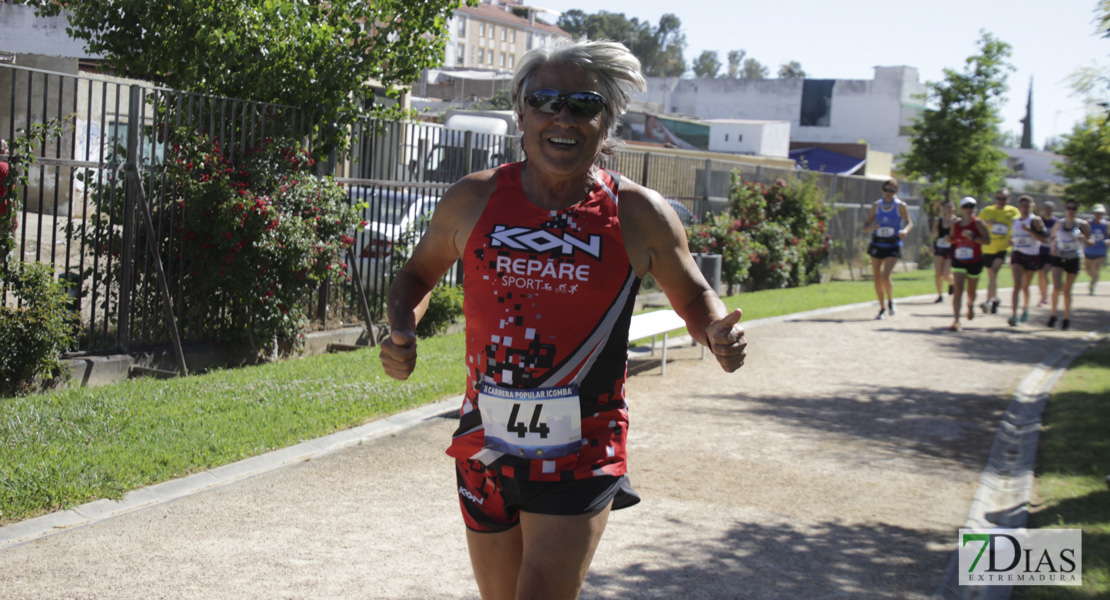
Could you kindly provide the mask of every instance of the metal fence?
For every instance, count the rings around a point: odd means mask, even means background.
[[[162,291],[156,264],[181,244],[178,213],[157,210],[133,182],[145,181],[151,197],[159,193],[163,137],[171,127],[188,126],[220,139],[225,147],[251,148],[269,136],[295,135],[308,147],[313,141],[303,133],[314,128],[310,112],[297,108],[171,90],[103,76],[63,74],[0,64],[0,137],[9,138],[30,124],[70,117],[74,128],[62,138],[39,147],[28,185],[19,191],[24,200],[16,242],[16,260],[50,264],[59,279],[72,283],[72,308],[82,316],[81,351],[125,350],[137,346],[167,344],[176,324],[182,341],[206,341],[217,333],[206,320],[183,321],[181,265],[169,259],[163,266],[168,290]],[[382,318],[387,287],[447,186],[468,173],[522,158],[516,138],[446,129],[441,125],[366,120],[349,130],[350,154],[319,164],[319,173],[332,175],[347,188],[349,202],[363,204],[362,218],[369,225],[357,232],[350,257],[353,281],[328,281],[305,299],[316,327],[331,328],[347,322]],[[726,208],[734,170],[746,179],[768,183],[797,171],[626,148],[610,164],[625,176],[685,206],[697,218]],[[834,239],[834,261],[861,265],[867,238],[859,231],[870,202],[881,196],[881,181],[813,173],[841,209],[828,227]],[[929,234],[919,200],[903,185],[916,226],[907,246],[906,259],[912,261]],[[91,242],[104,236],[73,235],[90,227],[108,228],[119,237],[119,245],[97,246]],[[448,274],[447,281],[458,282],[457,268]],[[6,290],[0,290],[4,302],[13,302]],[[159,240],[163,248],[143,242],[148,239]]]

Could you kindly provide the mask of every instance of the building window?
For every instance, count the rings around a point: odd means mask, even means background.
[[[514,28],[510,33],[510,42],[514,44],[516,43],[516,31]]]
[[[836,80],[804,79],[803,86],[799,122],[801,126],[808,126],[829,127],[831,119],[831,105],[833,89]]]
[[[502,52],[500,55],[500,66],[502,69],[506,68],[507,63],[506,59],[506,55]]]
[[[525,39],[525,49],[530,51],[533,47],[533,32],[527,32]]]
[[[461,65],[465,64],[465,44],[459,43],[457,46],[457,64]]]
[[[484,22],[480,24],[479,35],[479,37],[485,37],[486,33],[486,25]]]
[[[511,69],[515,69],[515,55],[509,55],[509,68]]]
[[[479,50],[478,48],[478,58],[477,62],[479,65],[485,62],[485,50],[484,48],[480,48]]]
[[[458,17],[458,27],[457,31],[459,36],[462,37],[466,35],[466,27],[467,21],[465,17]]]
[[[726,133],[724,135],[724,141],[727,142],[729,141],[729,135],[730,134]]]
[[[488,54],[488,64],[492,67],[494,63],[494,51],[490,50]]]
[[[507,29],[506,27],[502,27],[501,32],[501,41],[506,41],[508,38],[508,34]]]

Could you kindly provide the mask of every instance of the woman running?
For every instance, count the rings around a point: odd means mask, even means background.
[[[883,197],[873,203],[867,220],[863,228],[863,232],[872,232],[872,238],[867,252],[871,257],[875,287],[880,309],[876,319],[882,319],[895,314],[891,275],[900,256],[904,239],[913,226],[906,203],[896,196],[898,189],[898,182],[892,179],[885,182],[882,187]]]
[[[1052,314],[1047,323],[1048,327],[1053,328],[1057,321],[1057,309],[1060,296],[1064,297],[1064,318],[1060,325],[1063,330],[1069,329],[1072,294],[1071,290],[1079,271],[1079,250],[1081,245],[1091,245],[1090,230],[1086,221],[1077,217],[1078,201],[1069,199],[1065,204],[1065,217],[1056,223],[1051,234],[1052,269],[1053,273]]]
[[[1020,216],[1011,223],[1011,245],[1012,249],[1011,264],[1014,285],[1012,295],[1012,315],[1008,321],[1010,326],[1016,326],[1018,322],[1018,308],[1019,300],[1024,292],[1023,311],[1020,318],[1021,322],[1028,322],[1030,297],[1029,288],[1035,273],[1041,271],[1043,266],[1040,255],[1040,244],[1048,240],[1047,231],[1040,217],[1034,213],[1035,205],[1032,196],[1024,195],[1018,199]]]
[[[953,247],[952,272],[954,279],[953,311],[955,320],[950,327],[951,332],[961,330],[960,319],[961,297],[967,284],[967,316],[969,321],[974,318],[974,307],[979,277],[984,267],[982,245],[990,242],[990,232],[984,222],[975,216],[976,200],[971,197],[964,197],[960,202],[962,218],[954,223],[948,239]]]
[[[934,249],[934,266],[935,280],[938,296],[935,303],[941,303],[943,299],[943,293],[944,285],[947,284],[948,294],[953,294],[951,269],[952,259],[952,245],[948,238],[953,223],[957,220],[954,202],[948,200],[943,203],[942,208],[943,214],[936,218],[933,225]]]
[[[1091,280],[1089,284],[1089,294],[1093,296],[1099,279],[1100,271],[1105,262],[1107,254],[1107,246],[1110,242],[1107,236],[1108,223],[1105,217],[1107,208],[1101,204],[1096,204],[1092,210],[1093,218],[1089,225],[1092,244],[1084,248],[1085,268]]]

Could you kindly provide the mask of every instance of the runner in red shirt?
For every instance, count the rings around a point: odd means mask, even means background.
[[[393,333],[380,349],[383,368],[393,378],[406,379],[416,367],[417,340],[413,333],[436,283],[461,258],[464,270],[468,384],[459,426],[448,453],[455,457],[460,499],[476,581],[483,598],[577,598],[611,510],[637,502],[626,473],[625,456],[628,422],[624,393],[631,308],[641,278],[651,273],[698,343],[707,344],[725,371],[738,370],[747,355],[740,309],[730,312],[697,269],[678,217],[659,194],[597,167],[602,155],[615,153],[617,123],[634,92],[645,88],[639,62],[624,46],[611,42],[584,42],[534,49],[519,64],[511,86],[527,161],[469,175],[447,190],[420,242],[390,289],[387,309]]]
[[[984,257],[982,251],[982,245],[990,241],[990,233],[985,223],[975,216],[976,200],[971,197],[964,197],[960,202],[960,206],[962,218],[954,223],[949,234],[948,239],[953,249],[952,270],[954,281],[953,309],[954,321],[950,327],[951,332],[961,330],[960,319],[961,298],[966,284],[967,296],[967,316],[969,321],[974,318],[974,307],[979,277],[984,267]]]

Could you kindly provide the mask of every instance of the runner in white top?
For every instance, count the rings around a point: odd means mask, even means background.
[[[1065,314],[1060,328],[1067,330],[1070,326],[1071,290],[1079,271],[1080,247],[1084,245],[1092,245],[1089,226],[1086,221],[1077,217],[1078,201],[1069,198],[1066,202],[1066,216],[1055,224],[1051,234],[1051,246],[1053,273],[1052,315],[1047,323],[1047,327],[1054,327],[1057,321],[1057,309],[1059,297],[1063,294]]]
[[[1012,295],[1012,315],[1008,322],[1010,326],[1016,326],[1018,322],[1018,305],[1020,297],[1024,294],[1023,310],[1020,321],[1024,322],[1028,321],[1030,297],[1029,288],[1035,273],[1043,268],[1040,253],[1040,244],[1048,240],[1046,229],[1041,218],[1034,213],[1035,203],[1032,197],[1023,194],[1018,200],[1020,216],[1011,223],[1011,235],[1010,242],[1013,250],[1011,261],[1014,285]]]

